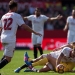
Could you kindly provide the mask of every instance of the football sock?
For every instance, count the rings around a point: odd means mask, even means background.
[[[34,59],[37,58],[37,46],[34,46]]]
[[[34,62],[33,61],[32,66],[44,65],[48,62],[48,59],[46,57],[36,62]]]
[[[20,69],[24,69],[25,67],[29,67],[25,64],[21,66]]]
[[[4,67],[7,63],[8,65],[8,63],[7,59],[3,59],[0,63],[0,69]]]
[[[43,54],[43,50],[41,46],[36,47],[39,49],[40,53],[41,56]]]

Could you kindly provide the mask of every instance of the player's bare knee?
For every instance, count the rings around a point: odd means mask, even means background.
[[[6,56],[7,61],[10,62],[11,62],[11,57],[8,57]]]

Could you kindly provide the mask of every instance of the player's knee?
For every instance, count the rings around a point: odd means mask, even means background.
[[[10,62],[11,62],[11,57],[8,57],[6,56],[7,61]]]

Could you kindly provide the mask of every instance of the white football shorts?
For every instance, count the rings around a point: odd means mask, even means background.
[[[15,44],[17,43],[2,43],[3,45],[4,50],[4,54],[2,54],[9,57],[13,57],[14,52],[15,48]]]
[[[43,37],[44,36],[40,36],[38,35],[32,34],[32,41],[33,45],[40,44],[42,43]]]
[[[68,43],[75,42],[75,31],[68,31],[67,42]]]

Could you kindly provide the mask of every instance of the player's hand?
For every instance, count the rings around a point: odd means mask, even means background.
[[[59,20],[60,19],[64,16],[61,15],[59,15],[55,18]]]
[[[68,29],[64,28],[63,31],[66,31]]]
[[[41,36],[43,35],[41,34],[36,32],[35,34]]]

